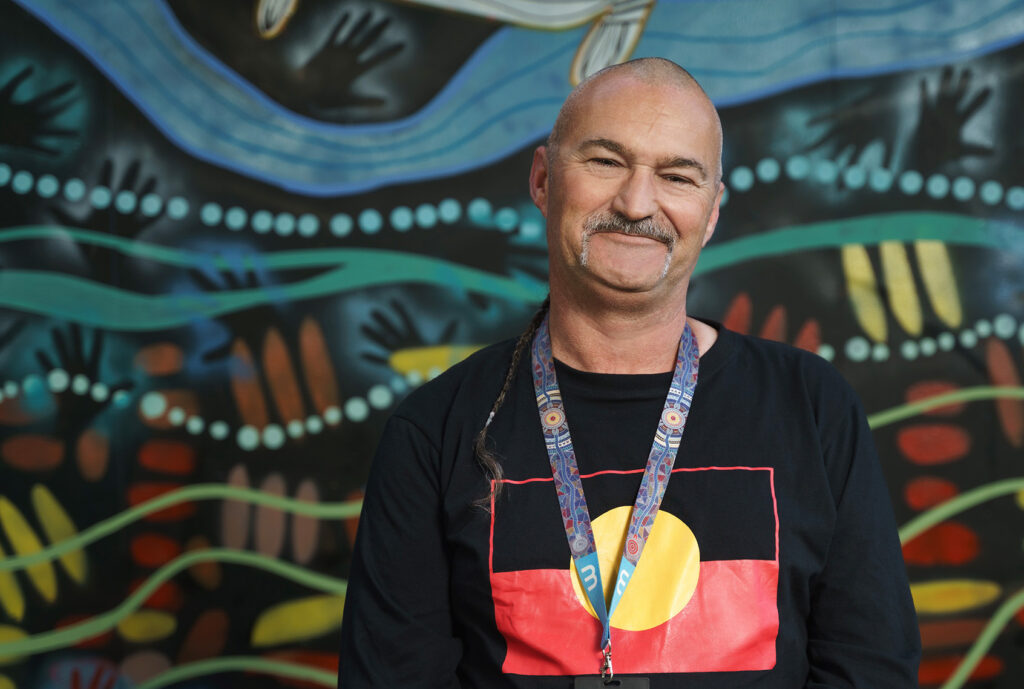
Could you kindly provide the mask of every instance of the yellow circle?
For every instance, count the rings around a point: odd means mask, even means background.
[[[654,524],[637,566],[611,620],[612,626],[620,630],[637,631],[649,629],[662,624],[680,612],[688,603],[696,589],[700,565],[699,548],[694,534],[686,524],[672,514],[662,510],[657,513]],[[610,600],[613,580],[617,573],[632,510],[631,506],[619,506],[597,517],[592,523],[607,605]],[[597,617],[582,588],[574,563],[570,562],[570,576],[574,592],[579,602],[592,616]]]

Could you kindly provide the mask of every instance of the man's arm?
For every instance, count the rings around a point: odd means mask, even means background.
[[[443,533],[437,450],[409,420],[393,416],[386,426],[371,469],[353,557],[343,619],[339,679],[340,689],[361,689],[371,687],[405,687],[458,688],[454,670],[461,654],[460,643],[452,637],[448,559]]]

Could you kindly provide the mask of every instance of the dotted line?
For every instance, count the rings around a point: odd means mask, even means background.
[[[30,374],[20,381],[8,380],[0,386],[0,402],[23,395],[28,401],[28,406],[33,407],[48,391],[55,394],[69,392],[82,397],[89,397],[99,404],[110,401],[116,406],[122,408],[127,407],[132,396],[125,390],[119,390],[112,393],[105,383],[92,381],[84,374],[71,375],[63,369],[54,369],[47,373],[45,377],[37,374]]]
[[[1011,315],[1003,313],[998,315],[990,321],[983,319],[976,322],[973,327],[963,329],[958,333],[944,332],[935,337],[925,337],[914,340],[905,340],[898,346],[898,352],[903,359],[910,361],[923,357],[930,357],[939,352],[948,352],[954,349],[958,343],[967,350],[973,348],[983,339],[994,335],[1002,339],[1010,339],[1016,335],[1019,342],[1024,346],[1024,325],[1018,326],[1017,320]],[[846,358],[855,362],[884,362],[894,355],[886,343],[871,343],[861,335],[848,339],[843,348],[843,352]],[[822,344],[818,350],[818,354],[829,361],[835,360],[836,350],[832,345]]]
[[[923,192],[936,200],[950,196],[965,203],[976,196],[985,204],[994,206],[1004,202],[1009,209],[1017,211],[1024,210],[1024,187],[1012,186],[1007,189],[997,180],[987,180],[980,183],[966,176],[959,176],[953,179],[941,174],[932,174],[926,179],[917,170],[906,170],[898,174],[883,168],[866,169],[860,166],[851,166],[843,169],[834,161],[825,159],[814,161],[802,155],[796,155],[787,159],[784,164],[773,158],[763,158],[754,167],[738,166],[729,173],[729,189],[739,193],[749,191],[757,182],[768,184],[778,181],[784,173],[788,178],[796,181],[812,179],[823,184],[832,184],[841,177],[847,188],[854,189],[868,188],[879,193],[885,193],[895,188],[907,196],[914,196]]]

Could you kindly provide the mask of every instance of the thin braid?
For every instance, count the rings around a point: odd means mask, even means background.
[[[522,333],[516,344],[500,391],[494,402],[483,427],[477,434],[474,441],[475,454],[493,487],[487,495],[474,502],[475,505],[489,509],[492,497],[496,500],[502,491],[503,469],[498,454],[486,446],[487,431],[496,414],[504,403],[510,389],[522,355],[530,348],[534,337],[549,309],[550,297],[547,297],[534,316],[526,331]]]

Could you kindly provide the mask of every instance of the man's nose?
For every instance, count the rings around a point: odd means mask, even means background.
[[[630,220],[638,220],[653,216],[658,209],[654,176],[652,172],[644,169],[633,169],[623,181],[613,201],[612,208]]]

